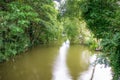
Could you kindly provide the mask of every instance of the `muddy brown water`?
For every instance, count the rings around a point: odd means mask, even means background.
[[[0,80],[83,80],[85,79],[80,79],[81,74],[86,71],[88,70],[89,66],[89,60],[91,53],[91,52],[88,47],[81,45],[68,45],[70,44],[65,42],[60,46],[39,46],[35,48],[30,50],[24,54],[18,55],[14,60],[10,60],[6,62],[0,64]],[[87,80],[86,78],[85,80]]]

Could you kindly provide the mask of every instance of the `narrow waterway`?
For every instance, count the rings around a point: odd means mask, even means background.
[[[0,80],[90,80],[92,73],[92,71],[94,67],[91,65],[93,61],[95,61],[94,55],[93,57],[91,54],[91,52],[88,47],[86,47],[82,45],[70,45],[70,43],[68,40],[65,42],[60,46],[52,46],[54,45],[48,46],[39,46],[33,49],[32,49],[24,54],[19,55],[13,59],[10,60],[6,62],[0,64]],[[94,73],[93,80],[111,80],[112,78],[111,72],[111,68],[109,67],[106,68],[102,67],[104,65],[96,65],[95,71]]]

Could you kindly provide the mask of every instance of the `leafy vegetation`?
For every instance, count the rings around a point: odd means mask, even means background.
[[[114,73],[114,77],[113,80],[118,80],[120,76],[120,70],[119,66],[120,68],[119,62],[120,64],[120,54],[119,50],[120,44],[119,46],[120,42],[119,37],[120,37],[119,32],[120,28],[119,30],[119,20],[118,22],[120,15],[118,15],[120,10],[119,7],[118,3],[117,5],[117,0],[113,1],[105,0],[107,1],[101,0],[97,0],[97,1],[95,0],[89,1],[86,0],[85,3],[87,4],[83,5],[82,7],[88,8],[85,10],[84,8],[82,9],[83,15],[82,15],[84,18],[87,24],[88,24],[88,28],[94,33],[96,38],[101,39],[102,39],[102,42],[101,43],[103,48],[104,54],[105,56],[106,54],[106,58],[108,57],[110,61],[110,63],[115,74]],[[86,1],[88,2],[86,3],[86,2]]]
[[[9,58],[7,57],[14,55],[12,56],[16,55],[16,54],[21,52],[27,48],[30,44],[30,39],[29,39],[30,37],[27,31],[29,28],[31,22],[34,21],[36,24],[38,19],[37,16],[39,15],[35,12],[34,11],[29,5],[25,5],[20,3],[14,2],[9,3],[11,4],[6,4],[7,8],[6,7],[7,11],[0,11],[0,20],[1,18],[0,24],[1,22],[0,26],[1,30],[0,31],[1,36],[0,39],[1,37],[0,41],[1,39],[0,48],[1,50],[0,55],[1,53],[0,57],[3,57],[1,58],[0,59],[4,59]]]
[[[111,35],[108,36],[102,40],[101,45],[103,46],[103,50],[104,54],[101,55],[103,55],[107,58],[108,57],[109,58],[111,67],[112,67],[115,74],[114,75],[114,79],[112,80],[118,80],[120,76],[120,67],[119,69],[120,65],[119,62],[120,64],[120,33],[116,33],[112,35],[112,38]]]
[[[92,44],[91,48],[92,47],[95,48],[97,47],[96,43],[98,40],[102,40],[100,44],[104,53],[103,55],[105,56],[104,59],[106,58],[109,61],[114,73],[114,77],[113,80],[118,80],[120,77],[120,27],[119,29],[120,21],[120,9],[119,0],[66,0],[66,3],[61,6],[59,10],[54,9],[54,4],[52,0],[1,0],[0,5],[0,61],[6,60],[10,57],[25,51],[30,47],[32,47],[41,44],[45,44],[53,42],[60,39],[62,35],[69,39],[70,39],[71,43],[77,43],[75,42],[83,43],[87,43],[88,45]],[[89,30],[85,29],[87,27]]]
[[[79,37],[79,26],[76,21],[78,20],[73,19],[75,20],[71,20],[66,18],[64,21],[63,25],[64,27],[63,35],[64,35],[69,39],[71,43],[75,43],[79,41],[75,41],[80,39],[78,39]]]
[[[0,29],[1,27],[0,34],[0,61],[7,60],[8,60],[9,57],[14,56],[25,51],[31,47],[41,44],[48,44],[55,41],[60,40],[61,40],[61,37],[64,38],[63,36],[71,41],[71,43],[83,43],[88,40],[86,37],[90,37],[89,33],[84,33],[88,31],[87,30],[85,26],[85,22],[79,18],[72,17],[72,18],[67,14],[65,13],[64,15],[64,11],[60,11],[63,9],[57,10],[55,9],[54,5],[53,0],[12,0],[2,0],[0,3]],[[70,9],[69,6],[67,6],[66,7]],[[66,6],[65,5],[63,5],[64,7]],[[71,7],[72,9],[72,6]],[[58,12],[59,11],[61,12]]]
[[[98,41],[100,38],[101,42],[101,46],[103,49],[104,54],[102,55],[106,56],[104,58],[108,59],[112,68],[114,73],[114,77],[113,80],[118,80],[120,77],[120,49],[119,51],[120,45],[120,27],[119,29],[120,21],[120,9],[119,0],[74,0],[76,1],[71,0],[67,0],[66,2],[66,6],[65,7],[66,11],[64,13],[65,17],[66,16],[72,17],[70,18],[76,17],[81,20],[81,19],[85,21],[89,30],[92,32],[97,39]]]
[[[87,26],[94,34],[97,39],[102,39],[101,45],[102,45],[105,57],[106,58],[108,57],[114,73],[115,73],[114,76],[113,80],[118,80],[120,75],[120,70],[119,66],[120,68],[119,62],[120,64],[120,56],[119,47],[120,45],[119,40],[120,42],[119,37],[120,37],[119,32],[120,28],[119,30],[119,21],[120,17],[119,13],[120,11],[118,3],[117,5],[117,0],[111,0],[113,1],[108,0],[104,1],[106,0],[83,0],[83,1],[81,0],[81,3],[79,3],[79,6],[81,10],[81,12],[79,12],[87,24]],[[76,13],[78,13],[77,11]]]
[[[46,1],[44,0],[34,0],[36,1],[28,0],[29,1],[25,0],[26,1],[22,0],[14,1],[15,0],[8,1],[4,1],[0,2],[1,6],[0,4],[0,61],[4,60],[8,60],[8,58],[15,55],[25,51],[30,47],[32,47],[36,45],[41,44],[49,43],[51,42],[59,39],[61,35],[61,30],[59,24],[60,24],[58,20],[57,21],[57,17],[58,13],[57,10],[55,10],[53,1],[51,0]]]
[[[48,43],[52,41],[57,40],[59,37],[60,39],[61,34],[59,33],[61,33],[61,29],[59,25],[60,25],[59,21],[57,19],[58,11],[54,8],[54,4],[52,0],[33,0],[35,1],[31,0],[28,0],[24,3],[31,5],[36,12],[37,12],[39,16],[38,16],[40,20],[39,25],[36,26],[40,28],[41,29],[36,29],[40,31],[36,31],[38,32],[33,36],[38,36],[38,42],[39,40],[41,44],[41,42],[44,43]]]

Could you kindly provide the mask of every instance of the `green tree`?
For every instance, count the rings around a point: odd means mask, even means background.
[[[62,31],[60,26],[58,25],[60,24],[58,20],[57,19],[58,12],[57,11],[54,7],[54,4],[52,0],[15,0],[2,0],[0,3],[0,61],[7,59],[10,57],[22,52],[26,51],[29,47],[33,47],[33,46],[41,44],[46,43],[52,42],[59,39],[61,35],[61,31]]]
[[[31,5],[34,9],[39,15],[40,20],[39,25],[36,26],[40,28],[41,29],[37,29],[40,31],[37,31],[36,35],[33,35],[37,37],[38,43],[40,40],[40,43],[48,43],[52,41],[56,40],[61,36],[60,32],[61,34],[61,29],[59,25],[60,24],[58,20],[57,19],[58,11],[55,9],[54,4],[52,0],[33,0],[35,1],[31,0],[26,0],[25,3]]]
[[[79,38],[80,30],[79,31],[80,27],[79,24],[78,19],[76,19],[70,20],[69,18],[65,18],[64,23],[63,21],[64,32],[63,30],[63,35],[64,35],[69,39],[71,43],[74,43],[79,42]]]
[[[0,29],[1,27],[0,34],[1,34],[0,37],[0,58],[1,60],[4,59],[8,58],[9,56],[13,56],[17,54],[18,53],[22,52],[27,48],[29,47],[30,42],[29,38],[29,34],[28,34],[27,30],[30,26],[31,21],[32,22],[35,22],[37,25],[38,19],[38,14],[35,12],[34,11],[29,5],[25,5],[17,2],[12,2],[10,3],[6,3],[7,7],[6,6],[7,11],[0,11]]]
[[[119,5],[117,3],[118,0],[111,0],[113,1],[107,0],[87,0],[82,2],[83,5],[81,5],[82,16],[85,20],[87,24],[89,29],[95,34],[95,38],[96,36],[99,40],[101,37],[102,41],[101,43],[103,48],[104,54],[105,56],[106,54],[106,58],[108,57],[110,61],[111,66],[115,74],[114,73],[114,78],[112,79],[117,80],[118,80],[120,76],[120,70],[119,66],[120,68],[119,62],[120,64],[120,53],[118,49],[120,45],[119,46],[120,42],[119,37],[120,37],[119,32],[120,28],[119,30],[119,25],[120,15],[118,15],[120,10],[119,7]]]
[[[119,38],[120,36],[119,34],[120,32],[119,24],[120,26],[120,8],[118,4],[118,1],[120,0],[74,0],[76,1],[71,0],[67,0],[66,2],[66,6],[68,6],[65,8],[66,10],[64,14],[68,15],[70,17],[72,16],[80,18],[78,19],[83,19],[86,23],[89,30],[91,30],[91,31],[97,39],[102,39],[102,42],[101,42],[103,49],[105,57],[106,58],[108,57],[114,73],[114,80],[118,80],[120,76],[120,64],[119,66],[120,60],[120,53],[119,49],[120,45],[119,46],[120,42]],[[73,12],[74,10],[74,14]]]

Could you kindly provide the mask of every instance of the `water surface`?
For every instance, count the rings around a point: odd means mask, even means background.
[[[90,63],[91,56],[91,52],[88,47],[86,47],[82,45],[71,45],[70,46],[69,41],[65,41],[61,46],[39,46],[35,48],[34,48],[27,52],[23,54],[19,55],[13,59],[10,60],[6,62],[0,64],[0,80],[90,80],[90,79],[92,72],[93,67],[91,67]],[[101,76],[102,72],[99,74],[101,70],[98,66],[94,75],[94,79],[92,80],[97,80],[101,79],[98,77]],[[102,74],[103,78],[105,78],[107,74],[109,78],[104,80],[110,80],[110,78],[111,74],[109,74],[110,70],[110,68],[107,70],[105,67],[103,71],[108,72],[103,75]],[[105,71],[106,70],[108,71]]]

